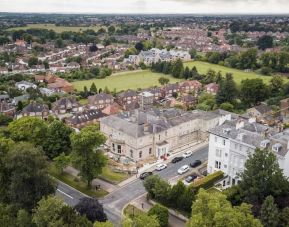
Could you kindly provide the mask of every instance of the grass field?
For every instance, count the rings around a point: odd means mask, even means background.
[[[117,173],[112,170],[109,166],[107,166],[102,169],[102,173],[99,177],[99,178],[110,182],[115,184],[119,183],[124,180],[128,178],[129,176],[128,174],[122,173]]]
[[[83,30],[91,29],[95,31],[98,31],[100,28],[100,26],[81,27],[76,27],[78,26],[73,27],[65,26],[55,26],[55,24],[28,24],[27,26],[21,27],[9,28],[8,31],[18,30],[22,29],[21,30],[33,29],[31,28],[44,29],[53,30],[57,33],[66,32],[72,31],[73,32],[85,31]]]
[[[58,172],[53,164],[51,164],[49,170],[49,174],[56,179],[63,182],[72,187],[89,196],[98,198],[101,197],[102,197],[108,194],[108,192],[102,189],[96,190],[92,189],[88,189],[86,186],[86,183],[80,180],[75,181],[75,177],[63,172],[64,173],[60,173]]]
[[[151,72],[147,70],[143,71],[138,71],[126,72],[118,73],[103,79],[98,79],[78,81],[72,83],[77,90],[83,90],[83,89],[85,85],[89,89],[92,83],[94,82],[98,90],[100,88],[104,89],[107,86],[110,90],[114,90],[115,88],[117,92],[124,90],[131,89],[137,90],[135,89],[140,88],[148,88],[154,86],[160,86],[158,79],[162,76],[170,79],[170,83],[174,83],[182,80],[174,78],[172,76],[156,73]]]
[[[241,70],[234,69],[218,65],[205,62],[197,61],[190,61],[192,62],[187,62],[183,65],[190,67],[191,68],[195,66],[197,69],[199,73],[205,74],[210,69],[217,71],[221,71],[224,76],[226,72],[227,73],[232,73],[235,81],[238,85],[240,85],[242,80],[249,79],[253,79],[258,78],[263,79],[264,82],[268,84],[272,77],[270,76],[263,76],[258,74],[254,72],[248,72],[248,73]]]

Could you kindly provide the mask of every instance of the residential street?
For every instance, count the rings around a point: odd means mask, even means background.
[[[103,204],[105,212],[107,215],[109,220],[116,224],[120,224],[122,210],[128,203],[144,194],[146,192],[143,186],[143,181],[137,178],[135,180],[114,191],[105,197],[99,200]],[[154,172],[154,174],[159,174],[163,179],[169,180],[178,176],[177,171],[180,167],[186,164],[188,165],[195,160],[199,159],[203,162],[207,159],[208,153],[208,146],[205,146],[195,151],[191,157],[182,160],[182,161],[175,164],[169,163],[167,168],[159,172]],[[84,195],[77,191],[62,183],[60,183],[57,190],[57,195],[64,199],[65,202],[73,207],[77,203],[80,198],[84,197]]]

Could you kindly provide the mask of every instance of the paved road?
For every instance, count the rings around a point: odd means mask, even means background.
[[[136,178],[136,180],[114,191],[105,197],[99,200],[103,205],[105,212],[107,215],[109,220],[115,224],[119,224],[121,219],[121,214],[122,210],[126,204],[142,195],[146,192],[143,186],[143,181]],[[208,146],[204,146],[206,147],[201,148],[194,152],[192,156],[181,161],[175,164],[168,164],[168,168],[159,172],[155,172],[155,174],[158,174],[163,178],[167,180],[174,178],[178,176],[177,171],[182,165],[189,164],[198,159],[204,161],[208,158]],[[58,195],[62,197],[67,204],[74,206],[78,202],[80,198],[84,197],[84,195],[70,187],[60,182],[57,192]]]

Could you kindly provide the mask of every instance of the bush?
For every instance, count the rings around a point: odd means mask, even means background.
[[[161,227],[167,227],[168,225],[169,213],[167,208],[158,204],[154,205],[148,212],[149,217],[150,216],[155,215],[157,218],[159,222],[160,226]]]
[[[203,178],[198,181],[193,183],[192,186],[195,190],[199,190],[201,188],[207,189],[213,186],[215,182],[223,178],[224,174],[222,171],[217,171]]]

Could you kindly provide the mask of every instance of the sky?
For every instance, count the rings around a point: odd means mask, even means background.
[[[49,13],[53,12],[58,13],[91,13],[95,14],[99,13],[132,14],[138,14],[142,13],[146,14],[153,13],[164,14],[168,13],[179,14],[185,13],[194,14],[289,14],[289,0],[0,0],[0,12],[30,12]]]

